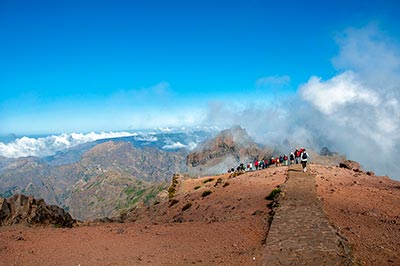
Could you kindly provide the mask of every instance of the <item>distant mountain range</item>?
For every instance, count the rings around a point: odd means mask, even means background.
[[[70,213],[74,218],[84,220],[116,216],[129,210],[140,202],[151,203],[159,193],[169,186],[172,176],[177,173],[185,173],[191,176],[200,176],[220,174],[242,163],[247,163],[256,159],[263,159],[279,153],[272,148],[266,147],[255,143],[243,128],[238,126],[219,132],[208,130],[190,130],[137,133],[123,137],[86,142],[57,152],[53,155],[41,158],[33,156],[14,158],[0,157],[0,197],[6,198],[16,194],[23,194],[45,199],[47,204],[54,204],[60,206]],[[318,154],[313,154],[313,161],[318,159]]]
[[[43,158],[33,156],[14,158],[0,157],[0,197],[7,197],[20,193],[44,199],[48,204],[55,204],[61,206],[77,219],[92,219],[100,217],[118,215],[138,202],[144,200],[149,200],[167,186],[173,174],[187,172],[186,157],[191,149],[214,134],[212,130],[177,130],[170,132],[162,131],[156,132],[136,133],[131,136],[100,140],[84,143]]]

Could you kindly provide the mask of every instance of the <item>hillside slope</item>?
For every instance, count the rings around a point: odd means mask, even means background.
[[[117,141],[106,141],[98,144],[85,151],[77,162],[65,165],[49,164],[46,160],[35,157],[29,157],[14,159],[1,158],[0,163],[0,196],[7,197],[20,193],[44,199],[46,203],[61,206],[75,218],[81,220],[99,218],[106,216],[116,216],[124,209],[130,207],[144,197],[148,197],[155,194],[154,190],[168,182],[170,178],[174,173],[186,171],[185,160],[188,151],[181,149],[170,151],[161,150],[156,147],[134,147],[131,142]],[[133,191],[140,191],[145,188],[147,192],[132,196]]]

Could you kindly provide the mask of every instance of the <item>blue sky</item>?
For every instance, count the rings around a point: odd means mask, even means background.
[[[206,124],[208,112],[213,104],[234,102],[239,105],[272,105],[277,98],[287,96],[296,96],[299,88],[313,76],[328,79],[342,71],[333,65],[332,59],[341,51],[336,39],[348,28],[361,28],[373,23],[396,44],[400,38],[400,5],[398,1],[217,1],[36,1],[0,0],[0,134],[26,134],[123,130],[148,127]]]

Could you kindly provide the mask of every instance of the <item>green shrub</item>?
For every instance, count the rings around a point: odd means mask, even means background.
[[[188,203],[187,204],[183,206],[182,211],[184,211],[188,209],[192,206],[192,202],[191,204],[190,202]]]
[[[193,188],[195,189],[193,190],[196,190],[200,188],[201,188],[201,186],[197,186]]]
[[[180,200],[172,199],[170,202],[170,206],[169,204],[170,207],[178,203],[179,201]]]
[[[204,185],[205,184],[209,182],[211,182],[215,179],[213,178],[209,178],[203,181]]]
[[[264,199],[269,200],[273,200],[280,194],[281,190],[279,187],[277,187],[275,188],[271,191],[271,193]]]
[[[214,186],[215,187],[222,183],[223,179],[222,178],[218,178]]]
[[[205,191],[204,191],[201,196],[204,197],[209,196],[212,192],[209,190]]]
[[[168,190],[169,196],[170,199],[174,197],[176,190],[174,186],[170,186]]]
[[[236,171],[230,175],[229,178],[233,178],[241,175],[245,173],[241,171],[237,172],[239,171]]]

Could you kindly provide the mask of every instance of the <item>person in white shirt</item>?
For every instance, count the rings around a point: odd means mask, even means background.
[[[303,168],[303,172],[306,172],[307,169],[306,168],[307,163],[309,156],[305,149],[304,149],[300,156],[301,163]]]

